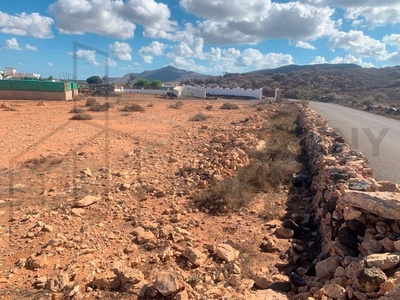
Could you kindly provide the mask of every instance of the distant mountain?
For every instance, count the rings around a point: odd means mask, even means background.
[[[163,82],[178,82],[195,79],[204,79],[212,76],[176,68],[171,66],[167,66],[162,68],[154,70],[147,70],[141,73],[131,73],[127,74],[122,77],[118,78],[110,78],[110,83],[126,83],[129,79],[129,74],[134,74],[138,80],[143,78],[151,81],[155,80],[159,80]]]
[[[327,69],[334,70],[353,69],[357,69],[362,68],[362,67],[356,64],[329,64],[325,63],[327,64],[304,65],[289,65],[280,67],[273,69],[266,69],[249,72],[247,73],[266,74],[287,73],[291,72],[292,71],[297,71],[315,69]]]

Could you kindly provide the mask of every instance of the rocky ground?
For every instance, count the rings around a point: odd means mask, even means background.
[[[158,99],[151,96],[134,95],[129,97],[108,99],[115,105],[109,112],[89,112],[94,118],[89,121],[70,121],[69,110],[75,106],[84,107],[84,101],[71,103],[48,102],[45,106],[26,101],[8,101],[9,109],[0,110],[1,125],[0,175],[0,299],[287,299],[299,292],[297,286],[304,285],[303,278],[318,246],[318,237],[309,206],[312,195],[302,183],[307,181],[305,176],[296,187],[258,194],[250,207],[229,214],[215,215],[194,205],[190,198],[214,182],[233,175],[237,169],[249,162],[247,151],[264,145],[258,136],[261,127],[280,108],[279,104],[257,108],[258,101],[234,101],[240,106],[239,110],[222,110],[218,108],[227,100],[185,100],[181,109],[168,108],[175,100]],[[137,103],[146,108],[144,112],[119,112],[123,105]],[[201,123],[187,120],[200,112],[211,117]],[[293,273],[294,268],[304,270],[304,274]]]

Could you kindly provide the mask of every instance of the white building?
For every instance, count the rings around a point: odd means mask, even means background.
[[[188,86],[177,86],[173,89],[173,93],[178,97],[184,96],[185,97],[191,97],[202,98],[206,98],[206,90],[203,88]]]
[[[24,78],[26,77],[31,78],[38,79],[42,76],[40,74],[36,73],[19,73],[16,68],[6,67],[4,72],[5,76],[2,77],[5,78]]]
[[[16,75],[17,73],[17,69],[8,67],[5,67],[5,74],[6,76],[10,76],[11,77]]]

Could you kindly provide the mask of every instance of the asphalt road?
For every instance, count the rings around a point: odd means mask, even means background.
[[[400,121],[342,106],[334,104],[317,102],[309,102],[310,107],[323,117],[327,121],[329,126],[340,132],[345,137],[346,141],[363,153],[367,157],[370,162],[370,166],[374,169],[377,180],[385,180],[400,183]]]

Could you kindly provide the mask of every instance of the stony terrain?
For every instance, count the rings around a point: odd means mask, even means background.
[[[49,102],[44,105],[26,101],[11,101],[6,103],[15,110],[0,110],[1,126],[0,173],[0,299],[287,299],[297,291],[295,278],[289,278],[292,269],[293,245],[308,264],[306,247],[317,243],[315,228],[311,228],[310,209],[311,194],[303,186],[258,194],[251,207],[230,214],[214,215],[193,205],[190,196],[206,188],[214,182],[233,175],[237,169],[249,162],[247,151],[263,145],[258,136],[260,128],[280,107],[273,104],[262,110],[256,108],[257,101],[235,102],[240,105],[240,110],[220,110],[221,100],[197,101],[188,99],[180,109],[167,108],[175,101],[135,95],[127,98],[108,99],[115,106],[108,112],[89,112],[94,118],[89,121],[70,121],[69,111],[73,106],[84,107],[84,102],[65,103]],[[281,218],[287,214],[306,227],[310,245],[293,237],[297,224],[289,222],[283,227]],[[145,108],[144,112],[125,113],[119,111],[125,104],[138,103]],[[203,122],[192,122],[187,119],[200,112],[211,117]]]
[[[1,129],[0,244],[0,299],[253,299],[336,300],[399,299],[400,265],[400,186],[393,183],[375,180],[373,171],[362,154],[352,149],[313,111],[303,107],[300,122],[303,131],[299,137],[304,150],[298,160],[304,164],[302,170],[291,176],[292,186],[282,186],[257,193],[248,207],[215,214],[215,206],[226,203],[226,199],[218,199],[208,207],[195,205],[194,198],[212,186],[234,176],[240,168],[251,165],[254,150],[269,147],[267,143],[274,135],[260,135],[264,127],[272,124],[275,117],[289,112],[285,104],[267,104],[254,101],[235,101],[240,110],[221,110],[222,100],[185,100],[179,105],[174,101],[135,95],[124,98],[107,100],[115,105],[107,112],[89,112],[94,118],[89,121],[70,121],[72,107],[88,110],[83,101],[71,103],[38,103],[15,101],[8,102],[0,112],[3,121]],[[135,103],[143,106],[144,112],[120,112],[121,107]],[[189,121],[200,112],[207,116],[202,122]]]

